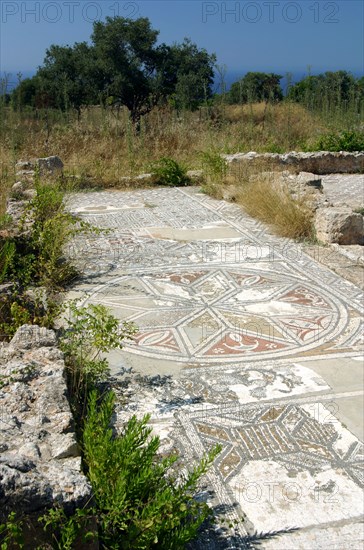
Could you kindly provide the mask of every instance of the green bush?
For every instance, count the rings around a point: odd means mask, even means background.
[[[204,181],[202,185],[202,191],[218,199],[224,198],[223,197],[221,190],[228,172],[228,165],[219,152],[211,151],[200,152],[200,157],[204,174]]]
[[[5,523],[0,524],[0,546],[1,550],[7,550],[24,549],[24,539],[22,529],[22,522],[16,519],[16,512],[11,512],[8,517]]]
[[[134,416],[130,419],[121,435],[115,436],[111,427],[111,419],[114,413],[114,392],[102,396],[95,390],[89,394],[87,412],[82,439],[85,468],[93,489],[94,497],[92,505],[82,510],[78,509],[68,518],[62,509],[53,509],[39,519],[52,540],[52,548],[59,550],[70,550],[78,547],[79,542],[86,543],[98,539],[100,548],[146,550],[153,548],[164,550],[186,549],[186,544],[195,538],[202,523],[213,518],[212,511],[206,503],[195,497],[200,479],[208,470],[221,448],[217,445],[189,472],[184,475],[178,475],[172,470],[178,459],[177,455],[162,457],[158,455],[160,444],[159,437],[151,435],[152,428],[148,427],[149,415],[139,420]]]
[[[206,151],[200,153],[200,157],[202,162],[203,169],[205,173],[209,180],[217,181],[220,182],[227,174],[228,168],[227,163],[224,159],[219,152]]]
[[[222,447],[216,445],[187,475],[177,475],[172,468],[178,459],[176,455],[162,458],[158,456],[160,441],[158,437],[151,435],[152,429],[146,425],[149,420],[148,414],[140,421],[134,415],[128,422],[123,434],[114,438],[110,423],[114,408],[114,394],[109,392],[98,406],[98,392],[92,392],[89,398],[88,412],[83,434],[83,447],[85,461],[97,504],[97,517],[99,522],[100,540],[104,548],[147,549],[155,547],[161,550],[185,548],[186,544],[196,537],[199,528],[206,519],[211,517],[211,511],[207,504],[194,498],[201,476],[205,474]]]
[[[345,131],[338,133],[333,133],[324,135],[319,138],[314,148],[316,150],[322,150],[335,152],[344,151],[351,152],[360,151],[364,151],[364,132],[354,131]]]
[[[107,308],[101,304],[97,305],[90,304],[86,307],[81,307],[74,301],[68,304],[69,314],[67,321],[67,328],[60,340],[60,346],[65,355],[69,387],[75,414],[82,417],[83,408],[86,403],[87,394],[94,385],[105,380],[109,374],[109,369],[107,359],[101,355],[113,349],[122,348],[124,339],[132,336],[136,331],[135,325],[125,322],[120,325],[118,320],[110,314]]]
[[[0,339],[10,339],[14,335],[18,328],[24,324],[36,324],[42,327],[53,328],[55,321],[62,311],[63,307],[59,298],[46,294],[39,289],[32,289],[30,296],[27,291],[22,291],[19,287],[15,286],[9,290],[8,294],[0,297]]]
[[[90,530],[90,525],[94,524],[92,516],[93,510],[87,509],[77,509],[73,515],[67,516],[65,512],[62,508],[53,508],[37,520],[44,525],[44,530],[50,536],[51,548],[55,550],[73,550],[78,548],[78,543],[85,544],[94,542],[97,537],[97,532]],[[47,544],[45,547],[37,548],[37,550],[46,550],[50,547]]]
[[[0,254],[0,284],[6,280],[8,275],[11,270],[11,268],[14,258],[16,252],[16,248],[15,243],[9,239],[1,243]]]
[[[37,195],[30,202],[20,222],[21,234],[3,241],[0,252],[0,282],[15,280],[19,282],[21,286],[25,288],[31,284],[41,285],[59,289],[71,282],[78,272],[64,257],[64,247],[76,233],[86,229],[77,225],[77,220],[65,211],[63,204],[63,192],[55,185],[37,185]]]
[[[163,157],[150,165],[150,170],[153,176],[154,182],[156,184],[164,185],[169,186],[185,186],[189,184],[190,180],[187,174],[187,170],[171,158]]]

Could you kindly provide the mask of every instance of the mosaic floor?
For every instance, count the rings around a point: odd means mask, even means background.
[[[299,244],[270,235],[266,227],[244,214],[237,206],[209,198],[196,188],[72,194],[67,207],[89,222],[109,231],[74,240],[68,254],[86,274],[72,291],[86,303],[105,303],[120,320],[134,321],[139,331],[121,352],[110,355],[114,386],[119,397],[117,412],[119,426],[134,413],[141,415],[149,411],[155,432],[160,434],[163,452],[177,448],[188,465],[218,442],[224,447],[200,492],[214,509],[218,520],[216,527],[202,534],[192,548],[254,548],[255,543],[266,549],[361,548],[364,540],[360,517],[363,512],[364,458],[361,413],[363,405],[363,296],[360,289],[306,256]],[[238,522],[234,528],[222,528],[221,517]],[[283,531],[276,539],[269,536],[270,531]]]

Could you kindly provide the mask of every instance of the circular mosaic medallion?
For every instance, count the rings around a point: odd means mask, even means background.
[[[124,350],[147,356],[191,363],[226,362],[292,355],[317,348],[324,348],[342,332],[347,322],[347,309],[323,288],[315,287],[291,275],[284,275],[257,269],[205,269],[157,274],[123,276],[97,288],[86,302],[106,304],[120,321],[134,321],[139,331],[132,341],[125,343]]]

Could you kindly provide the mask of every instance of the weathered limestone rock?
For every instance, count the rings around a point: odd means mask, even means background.
[[[34,163],[30,162],[32,161],[25,160],[27,161],[22,160],[18,160],[15,166],[15,167],[17,171],[30,170],[34,170]]]
[[[40,513],[46,508],[57,504],[68,510],[85,505],[91,495],[91,487],[81,470],[81,458],[75,435],[73,420],[68,401],[63,356],[56,346],[56,337],[54,332],[37,326],[24,325],[17,332],[11,342],[0,345],[0,520],[7,516],[9,509],[27,513]]]
[[[25,180],[26,181],[19,181],[15,183],[12,187],[11,192],[12,198],[14,198],[18,200],[32,200],[36,195],[36,189],[32,188],[29,181]]]
[[[316,235],[319,240],[325,243],[335,243],[343,245],[364,244],[364,217],[359,213],[353,212],[350,208],[342,207],[335,207],[333,208],[319,208],[316,212],[315,221]]]
[[[289,178],[296,182],[298,186],[312,187],[316,189],[322,189],[322,179],[316,174],[315,174],[308,172],[301,172],[295,177],[294,175],[290,174],[289,173]]]
[[[297,152],[293,151],[285,154],[279,154],[269,153],[259,154],[255,152],[244,153],[240,153],[229,155],[223,155],[229,166],[230,171],[235,173],[240,170],[244,166],[254,166],[255,164],[260,167],[265,164],[271,168],[289,168],[296,173],[303,172],[309,172],[322,175],[333,173],[364,173],[364,151],[358,152],[329,152],[325,151],[317,152]]]
[[[44,158],[38,158],[35,164],[39,167],[40,175],[56,175],[61,174],[64,166],[62,160],[57,156],[52,156]]]
[[[28,230],[32,224],[31,218],[24,220],[24,214],[29,203],[36,195],[36,190],[34,186],[35,169],[38,165],[40,175],[59,175],[62,171],[63,167],[63,163],[57,155],[45,158],[39,158],[34,162],[21,160],[16,163],[16,174],[17,180],[12,187],[11,195],[7,200],[7,214],[11,216],[12,220],[12,230],[15,235],[19,234],[19,223],[22,219],[22,228],[23,232]]]
[[[23,217],[26,208],[29,203],[29,199],[28,199],[22,194],[22,198],[16,199],[18,198],[7,198],[7,207],[6,212],[12,219],[12,224],[17,227],[18,227],[20,221]]]
[[[22,181],[23,182],[33,183],[35,174],[35,171],[33,170],[21,170],[16,172],[16,177]]]

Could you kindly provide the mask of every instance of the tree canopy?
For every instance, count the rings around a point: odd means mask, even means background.
[[[83,42],[68,46],[52,45],[47,49],[43,65],[39,68],[35,77],[23,81],[14,92],[17,101],[24,105],[35,105],[39,103],[64,110],[73,108],[80,112],[81,106],[99,104],[124,106],[128,108],[134,123],[155,105],[170,100],[179,108],[195,108],[202,100],[211,97],[214,72],[215,55],[209,53],[186,38],[182,44],[167,45],[163,44],[157,45],[158,32],[152,28],[149,19],[142,17],[135,20],[119,17],[107,17],[104,22],[98,21],[94,23],[90,44]]]
[[[242,104],[250,102],[273,102],[283,100],[283,95],[280,83],[282,76],[274,73],[248,72],[245,76],[238,81],[232,84],[229,94],[229,102],[233,104]]]
[[[291,87],[288,93],[288,98],[299,103],[303,103],[309,107],[315,106],[320,109],[325,107],[330,108],[337,106],[357,103],[359,105],[364,100],[364,78],[356,79],[353,75],[346,71],[341,70],[334,72],[329,71],[318,75],[309,75]]]

